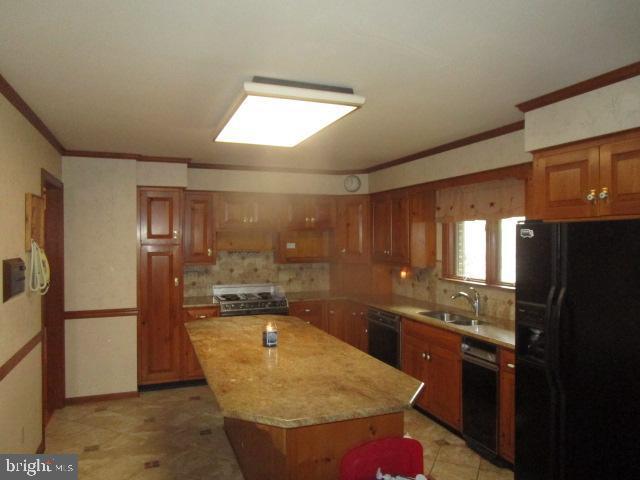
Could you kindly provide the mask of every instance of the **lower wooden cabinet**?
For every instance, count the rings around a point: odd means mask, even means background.
[[[354,302],[346,302],[346,308],[343,312],[345,328],[345,336],[344,340],[351,345],[365,352],[368,352],[368,322],[366,316],[366,305]]]
[[[441,420],[457,430],[461,430],[461,408],[462,404],[461,389],[462,368],[460,350],[461,337],[459,335],[410,320],[403,319],[403,335],[402,370],[425,383],[425,388],[417,400],[417,404]]]
[[[139,269],[140,297],[139,334],[138,338],[139,354],[139,384],[148,384],[178,381],[181,377],[181,353],[182,288],[181,283],[183,277],[181,247],[177,245],[141,245],[140,250]]]
[[[505,459],[513,463],[515,460],[515,355],[513,351],[505,349],[500,349],[500,371],[499,394],[499,455]]]
[[[182,357],[181,380],[197,380],[205,377],[188,334],[183,325],[182,334]],[[183,317],[185,323],[201,319],[219,316],[219,307],[206,307],[204,308],[197,308],[185,309]]]
[[[328,333],[344,341],[346,338],[346,332],[347,332],[345,319],[348,306],[348,302],[344,300],[331,300],[327,302],[327,329]]]
[[[289,306],[290,311],[289,314],[304,320],[322,330],[327,331],[327,320],[325,314],[325,302],[321,300],[312,300],[308,301],[291,302]]]

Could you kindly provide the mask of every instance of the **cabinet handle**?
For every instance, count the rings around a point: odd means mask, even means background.
[[[207,318],[207,315],[205,314],[200,314],[202,315],[197,315],[196,318],[199,319],[203,319]]]
[[[333,310],[329,310],[329,314],[333,315],[335,312]]]
[[[305,223],[309,223],[310,219],[309,217],[305,217]]]
[[[424,351],[421,355],[422,358],[425,359],[426,359],[427,355]]]
[[[311,217],[311,223],[315,223],[316,220],[315,217]]]
[[[173,230],[173,239],[177,239],[178,237],[178,232],[177,230]]]
[[[599,199],[604,200],[608,199],[609,196],[608,187],[602,187],[601,191],[598,196],[599,196]]]
[[[243,217],[242,221],[243,223],[247,223],[247,217]]]
[[[589,194],[586,195],[586,200],[592,203],[594,203],[596,200],[596,189],[591,189],[589,193]]]
[[[174,277],[174,284],[177,288],[180,284],[179,279],[178,277]]]
[[[253,216],[251,216],[248,221],[250,222],[248,223],[254,223],[254,219]]]
[[[368,330],[366,327],[364,330],[365,335],[366,334],[368,334]]]
[[[211,256],[212,258],[213,252],[212,248],[208,248],[207,250],[207,254],[210,258]]]
[[[352,316],[356,316],[357,314],[357,312],[352,312]]]
[[[310,313],[311,311],[311,309],[307,308],[305,308],[304,311],[306,313]]]
[[[507,363],[507,367],[511,369],[515,369],[515,364],[511,363]]]
[[[341,251],[342,254],[345,254],[346,252],[346,248],[342,248]]]

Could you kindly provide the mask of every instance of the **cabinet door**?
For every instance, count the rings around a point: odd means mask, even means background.
[[[600,215],[640,215],[640,139],[603,145],[600,150],[600,179],[598,205]]]
[[[213,195],[209,193],[204,193],[186,192],[185,196],[184,233],[184,263],[207,264],[214,264],[216,258],[214,250],[215,244],[214,238],[213,199]]]
[[[305,196],[294,195],[286,197],[285,203],[285,217],[284,228],[289,229],[302,229],[311,227],[310,220],[310,215],[309,198]]]
[[[366,306],[355,302],[348,302],[348,306],[344,317],[346,325],[346,341],[351,345],[365,352],[368,352],[368,321],[366,317]]]
[[[411,192],[409,196],[410,210],[410,265],[414,267],[425,268],[435,266],[436,258],[436,233],[435,210],[435,190],[418,190]]]
[[[391,218],[391,240],[390,259],[395,263],[407,264],[410,262],[409,241],[410,237],[409,224],[409,198],[407,190],[391,194],[390,200]]]
[[[424,409],[428,409],[428,395],[425,391],[427,387],[427,362],[426,358],[428,353],[428,345],[420,338],[404,333],[402,339],[402,371],[422,382],[426,384],[423,390],[416,400],[416,404]]]
[[[325,262],[329,260],[330,256],[330,236],[328,231],[312,230],[287,230],[279,233],[278,238],[278,250],[277,261],[283,263],[300,263]]]
[[[158,383],[179,380],[181,375],[181,363],[180,359],[182,322],[182,291],[181,280],[183,276],[182,268],[181,247],[172,245],[143,245],[140,249],[140,318],[139,341],[139,379],[141,384]]]
[[[259,204],[259,198],[251,194],[231,193],[221,193],[216,200],[218,207],[217,219],[218,229],[223,230],[232,230],[253,228],[264,225],[265,221],[260,214],[262,211]]]
[[[499,455],[513,463],[515,459],[515,356],[513,351],[501,349],[500,358],[500,368],[499,405]]]
[[[583,218],[596,215],[597,202],[595,197],[591,200],[587,197],[593,189],[597,195],[599,183],[599,147],[595,147],[539,157],[534,159],[533,180],[534,195],[536,206],[536,216],[542,219],[562,219]]]
[[[327,323],[325,314],[324,301],[318,300],[308,301],[294,302],[290,304],[290,315],[295,316],[327,332]]]
[[[426,391],[426,408],[437,417],[457,430],[461,430],[461,361],[459,353],[436,343],[430,343],[428,357]]]
[[[345,301],[337,300],[327,302],[327,323],[328,333],[343,341],[346,340],[347,332],[346,328],[345,315],[347,308]]]
[[[183,190],[174,188],[154,189],[141,188],[139,192],[139,217],[140,243],[144,245],[164,245],[173,244],[177,245],[181,244],[182,210],[182,202]]]
[[[370,251],[370,231],[369,202],[368,197],[362,196],[349,197],[338,199],[336,233],[336,256],[338,261],[346,263],[368,263]]]
[[[183,355],[182,378],[186,380],[203,379],[205,377],[186,329],[183,328]],[[217,317],[220,309],[212,307],[213,308],[190,309],[184,311],[184,323],[204,318]]]
[[[388,261],[391,251],[391,204],[388,194],[374,195],[371,200],[372,236],[372,251],[374,259],[381,261]]]
[[[310,208],[311,224],[313,228],[323,230],[334,228],[335,218],[335,202],[333,198],[329,197],[315,197],[310,200]]]

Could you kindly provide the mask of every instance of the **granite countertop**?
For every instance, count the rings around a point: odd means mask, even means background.
[[[186,327],[203,370],[225,417],[287,428],[326,423],[397,412],[409,408],[423,386],[421,382],[295,317],[287,316],[264,315],[260,316],[227,317],[187,322]],[[278,348],[266,348],[262,346],[262,331],[267,320],[276,321],[279,332]]]
[[[396,295],[353,295],[336,293],[328,291],[306,291],[302,292],[288,292],[287,297],[290,302],[313,300],[337,300],[342,299],[358,302],[382,310],[397,314],[403,317],[460,334],[469,336],[484,340],[502,347],[513,349],[515,345],[515,322],[482,315],[478,318],[486,323],[476,326],[463,326],[446,323],[437,319],[421,315],[417,312],[426,311],[443,310],[464,315],[471,316],[471,312],[434,303]],[[183,302],[185,307],[209,307],[217,304],[212,297],[186,297]]]

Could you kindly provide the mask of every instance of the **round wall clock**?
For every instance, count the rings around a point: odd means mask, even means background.
[[[361,181],[359,177],[355,175],[349,175],[345,177],[344,182],[344,187],[347,192],[352,192],[350,193],[356,192],[360,189],[361,185]]]

